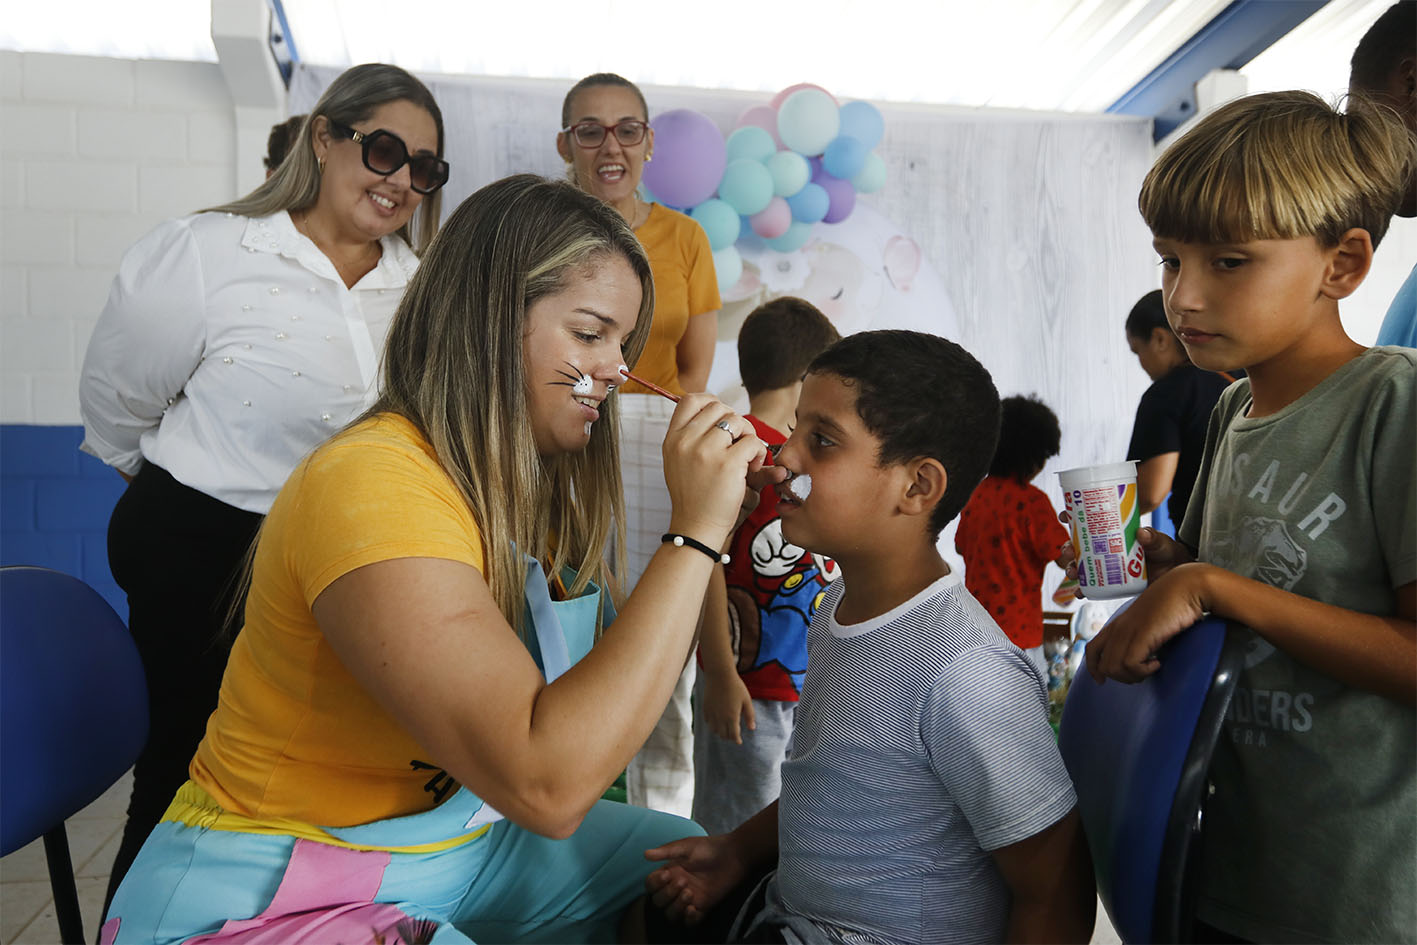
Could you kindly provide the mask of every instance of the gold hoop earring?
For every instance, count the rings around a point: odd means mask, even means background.
[[[325,165],[325,159],[322,157],[317,158],[317,164],[318,172],[322,175]]]

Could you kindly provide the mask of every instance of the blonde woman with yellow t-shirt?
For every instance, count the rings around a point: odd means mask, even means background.
[[[635,374],[676,394],[705,390],[715,348],[720,300],[708,237],[695,221],[669,208],[642,200],[638,192],[644,164],[651,159],[654,143],[644,96],[633,83],[614,73],[598,73],[580,80],[565,96],[556,146],[574,184],[615,208],[631,226],[649,257],[656,293],[652,327]],[[624,388],[621,434],[621,454],[626,496],[626,587],[634,587],[668,524],[670,505],[659,454],[673,405],[632,380]],[[695,667],[689,661],[656,729],[627,772],[627,790],[631,803],[689,816],[693,791],[691,694]]]
[[[568,184],[524,175],[483,187],[454,212],[424,256],[389,330],[379,398],[369,412],[304,459],[282,489],[265,521],[253,563],[245,620],[190,776],[119,888],[102,933],[104,941],[372,941],[604,941],[637,934],[634,909],[650,867],[643,850],[701,830],[676,816],[598,799],[651,730],[691,648],[704,590],[745,496],[745,478],[778,479],[749,423],[706,394],[686,395],[673,413],[663,455],[677,541],[661,545],[611,627],[604,545],[623,519],[616,439],[621,361],[636,366],[648,327],[654,292],[644,252],[620,216]]]

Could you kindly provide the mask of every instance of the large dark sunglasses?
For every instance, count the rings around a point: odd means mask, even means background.
[[[364,133],[330,119],[329,125],[334,132],[362,145],[362,159],[366,168],[379,175],[391,175],[407,164],[410,172],[410,187],[420,194],[431,194],[444,185],[449,177],[449,163],[435,156],[423,154],[410,156],[403,140],[394,133],[382,129]]]
[[[648,124],[644,121],[632,119],[622,121],[614,125],[608,126],[592,121],[581,122],[561,130],[572,136],[578,146],[585,148],[598,148],[604,141],[607,133],[613,133],[621,146],[628,147],[640,144],[644,139]]]

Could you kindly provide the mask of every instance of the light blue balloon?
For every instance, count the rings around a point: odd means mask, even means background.
[[[795,220],[790,226],[787,232],[781,236],[765,241],[770,248],[783,253],[792,252],[802,247],[810,237],[813,229],[813,225]]]
[[[863,143],[868,150],[872,149],[882,140],[884,129],[884,121],[880,112],[870,102],[860,101],[853,101],[840,106],[840,134],[855,138]]]
[[[743,270],[743,262],[740,253],[734,246],[730,245],[713,253],[713,260],[718,287],[721,293],[733,287],[740,280]]]
[[[761,162],[749,159],[739,159],[728,163],[718,188],[719,197],[740,214],[750,216],[766,208],[773,196],[773,184],[771,175]]]
[[[810,180],[811,168],[806,158],[793,151],[778,151],[767,158],[765,165],[773,180],[773,189],[776,196],[789,197],[798,192]]]
[[[697,205],[689,215],[700,224],[708,237],[711,249],[715,251],[732,246],[740,233],[739,215],[730,205],[721,199],[711,198]]]
[[[743,158],[759,161],[764,161],[777,151],[777,144],[767,130],[756,125],[747,125],[732,132],[727,139],[726,153],[728,162]]]
[[[825,188],[815,183],[806,183],[797,194],[786,199],[792,214],[794,221],[809,224],[817,222],[824,218],[830,206],[830,197]]]
[[[870,151],[859,139],[841,134],[828,145],[823,154],[823,167],[830,175],[844,179],[851,179],[860,171]]]
[[[873,193],[885,185],[887,174],[886,167],[881,157],[872,151],[867,157],[861,169],[850,181],[857,192],[865,194]]]
[[[838,107],[829,95],[821,90],[808,88],[794,92],[781,103],[778,112],[778,137],[790,148],[805,156],[819,155],[840,132],[840,116]]]

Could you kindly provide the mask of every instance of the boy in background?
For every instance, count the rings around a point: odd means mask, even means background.
[[[737,530],[729,546],[730,564],[717,571],[709,587],[699,650],[701,669],[695,703],[694,819],[709,832],[728,832],[778,798],[781,766],[792,731],[799,690],[807,664],[806,631],[826,585],[835,575],[833,564],[783,539],[775,492],[765,489],[756,508]],[[758,307],[744,321],[738,337],[739,371],[749,398],[748,416],[758,435],[770,448],[782,445],[791,431],[804,374],[814,358],[841,337],[826,317],[810,303],[795,297],[779,297]]]
[[[1043,403],[1032,397],[1014,396],[1003,399],[999,441],[986,478],[973,493],[960,516],[954,544],[965,561],[965,586],[1011,639],[1046,676],[1047,665],[1043,652],[1042,581],[1046,565],[1060,558],[1059,548],[1069,537],[1045,492],[1030,483],[1061,447],[1058,417]]]
[[[1145,533],[1149,587],[1087,647],[1086,666],[1095,677],[1135,681],[1157,670],[1157,649],[1208,612],[1237,622],[1248,652],[1210,771],[1195,941],[1411,942],[1417,937],[1417,593],[1417,351],[1394,347],[1365,348],[1346,336],[1338,304],[1361,284],[1414,163],[1414,141],[1392,113],[1353,99],[1345,115],[1307,92],[1253,95],[1218,108],[1162,155],[1145,180],[1138,200],[1162,263],[1166,315],[1195,365],[1209,371],[1244,369],[1249,376],[1226,388],[1212,416],[1197,484],[1177,541]]]
[[[999,398],[987,371],[962,348],[939,337],[909,331],[872,331],[846,337],[813,361],[803,385],[795,430],[776,458],[791,476],[776,488],[785,539],[834,558],[842,576],[829,587],[808,631],[809,660],[779,800],[730,833],[664,845],[645,854],[666,863],[646,880],[654,904],[689,923],[710,920],[692,939],[814,942],[1089,941],[1096,912],[1092,871],[1070,781],[1049,729],[1044,679],[953,575],[936,547],[937,538],[983,477],[998,436]],[[724,932],[742,899],[745,924]],[[662,941],[670,929],[651,928],[651,940]]]

